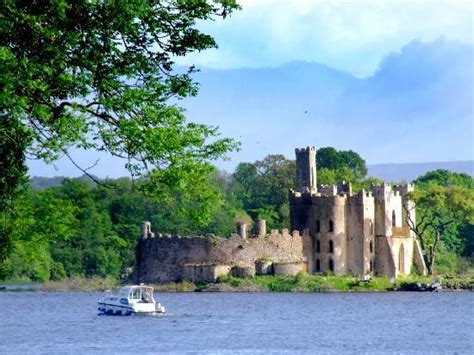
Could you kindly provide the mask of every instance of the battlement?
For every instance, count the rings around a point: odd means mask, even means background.
[[[382,185],[372,185],[370,188],[375,198],[384,198],[388,196],[392,193],[392,190],[391,185],[384,182]]]
[[[400,192],[399,193],[401,196],[405,195],[406,193],[414,191],[414,184],[412,183],[406,183],[408,184],[398,185],[394,185],[393,187],[394,191]]]
[[[337,185],[319,185],[318,190],[319,194],[322,196],[336,196],[338,193],[338,189]]]
[[[380,201],[386,201],[393,197],[399,197],[404,195],[409,192],[414,190],[414,184],[395,185],[391,186],[391,185],[384,182],[382,185],[375,185],[371,186],[371,190],[375,198]]]
[[[235,238],[243,239],[252,238],[277,238],[300,237],[304,237],[299,231],[295,230],[290,233],[289,229],[285,228],[281,230],[273,229],[267,235],[266,228],[266,221],[262,219],[257,221],[256,226],[256,233],[254,234],[248,233],[249,229],[247,224],[241,222],[237,222],[237,234],[233,233],[229,238],[218,236],[211,233],[204,235],[187,236],[173,235],[166,233],[157,233],[151,232],[151,223],[147,221],[142,224],[147,228],[142,230],[142,240],[151,239],[170,239],[174,240],[187,239],[223,239],[223,240]]]
[[[374,203],[374,200],[373,195],[371,191],[367,191],[364,189],[362,189],[362,190],[355,194],[351,197],[351,201],[355,201],[356,203],[365,205]]]
[[[296,154],[303,153],[310,153],[308,152],[312,151],[316,152],[318,150],[313,146],[309,146],[305,148],[295,148],[295,152]]]

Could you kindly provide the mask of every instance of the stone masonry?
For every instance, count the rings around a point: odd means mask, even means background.
[[[142,238],[138,245],[135,275],[138,282],[170,282],[184,280],[214,282],[221,275],[248,276],[259,274],[276,274],[293,275],[303,271],[315,273],[331,271],[338,275],[346,274],[363,275],[385,275],[392,277],[409,274],[414,263],[422,272],[426,270],[418,243],[406,224],[406,211],[414,212],[410,202],[402,197],[413,189],[413,185],[393,186],[388,185],[374,186],[368,191],[353,193],[351,184],[342,183],[330,186],[317,186],[316,156],[317,150],[313,147],[296,149],[297,181],[297,191],[290,190],[291,233],[286,229],[280,232],[276,230],[267,233],[265,220],[256,221],[256,235],[249,234],[247,225],[240,222],[237,226],[238,234],[225,238],[210,236],[187,237],[153,234],[150,222],[144,222],[142,228]]]

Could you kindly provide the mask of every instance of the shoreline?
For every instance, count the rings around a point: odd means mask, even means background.
[[[375,277],[368,281],[364,281],[354,276],[343,276],[299,274],[295,276],[258,276],[247,278],[225,277],[219,278],[215,283],[195,283],[188,281],[175,282],[160,284],[148,284],[154,287],[155,292],[295,292],[312,292],[323,293],[346,292],[356,293],[379,292],[421,292],[423,287],[429,288],[433,281],[433,277],[419,276],[400,277],[393,285],[387,277]],[[74,277],[58,281],[50,281],[43,283],[32,283],[25,280],[13,280],[0,282],[0,292],[103,292],[107,290],[116,290],[126,284],[132,284],[133,282],[122,282],[109,278],[90,278]],[[470,275],[450,276],[451,275],[439,276],[441,282],[440,292],[474,291],[474,276]]]

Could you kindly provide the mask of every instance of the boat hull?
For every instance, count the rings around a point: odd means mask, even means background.
[[[102,302],[98,302],[98,310],[100,315],[113,315],[118,316],[141,315],[156,315],[165,313],[165,309],[161,305],[149,304],[144,307],[140,304],[137,308],[137,305],[125,305],[113,304]]]

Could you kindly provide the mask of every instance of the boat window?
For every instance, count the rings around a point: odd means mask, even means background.
[[[141,290],[137,288],[138,289],[134,289],[131,296],[132,299],[140,299],[141,297]]]

